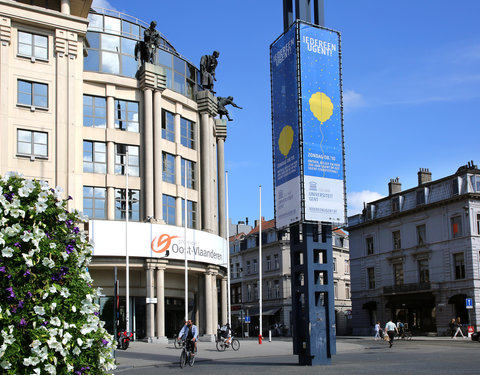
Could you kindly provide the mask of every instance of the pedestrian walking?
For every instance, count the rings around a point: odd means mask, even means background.
[[[381,328],[379,320],[375,325],[375,334],[374,338],[375,340],[382,339],[381,335],[380,334]]]
[[[391,319],[386,323],[385,330],[387,332],[389,339],[389,345],[390,349],[392,347],[395,334],[396,333],[398,333],[398,330],[395,324],[396,323],[393,323]]]
[[[456,324],[456,331],[453,337],[455,340],[456,338],[458,333],[460,333],[462,337],[462,338],[466,338],[465,337],[462,331],[462,326],[460,317],[457,317]]]

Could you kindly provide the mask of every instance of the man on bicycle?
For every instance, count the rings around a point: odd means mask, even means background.
[[[192,356],[194,356],[197,350],[198,330],[196,325],[194,325],[192,320],[188,320],[186,325],[182,328],[178,335],[179,340],[180,338],[185,341],[185,345],[189,345],[186,347],[192,352]],[[193,351],[192,348],[192,343],[193,345]]]

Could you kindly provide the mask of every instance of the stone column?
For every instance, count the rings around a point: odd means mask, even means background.
[[[148,342],[153,342],[154,340],[155,325],[154,322],[154,303],[151,302],[147,302],[146,307],[146,334]],[[154,281],[153,272],[154,266],[147,261],[145,266],[146,272],[146,289],[147,299],[154,298]]]
[[[217,325],[219,324],[218,319],[218,299],[217,278],[217,270],[215,270],[212,276],[212,320],[213,320],[212,324],[215,330],[217,329]]]
[[[153,155],[153,90],[149,87],[145,87],[144,90],[144,147],[145,169],[145,179],[144,183],[145,189],[145,217],[153,217],[154,212],[153,209],[153,178],[154,174]]]
[[[144,92],[145,154],[145,216],[155,216],[158,221],[162,216],[162,193],[161,189],[162,181],[161,150],[161,93],[166,87],[166,76],[164,68],[149,63],[145,63],[139,68],[138,75],[139,86]],[[157,146],[160,149],[154,151]]]
[[[213,321],[212,316],[213,311],[212,310],[213,305],[212,298],[212,280],[211,271],[207,270],[204,275],[205,275],[205,325],[206,323],[205,332],[205,336],[210,336],[214,334],[214,330],[212,324]]]
[[[199,141],[201,164],[201,189],[202,205],[201,209],[202,221],[202,229],[211,233],[216,233],[216,224],[214,220],[216,214],[213,209],[214,205],[214,185],[213,166],[214,164],[212,146],[213,142],[213,129],[212,122],[217,113],[217,100],[210,91],[204,90],[197,94],[198,109],[200,113],[200,143]]]
[[[6,84],[9,80],[9,69],[10,51],[15,53],[11,47],[11,19],[3,15],[0,19],[0,82],[3,82],[0,86],[0,134],[5,135],[0,138],[0,158],[1,162],[0,167],[0,172],[2,175],[10,169],[7,162],[9,158],[9,147],[8,145],[10,137],[6,136],[10,131],[8,114],[10,110],[9,96],[8,92],[13,89]]]
[[[107,187],[107,219],[110,220],[115,220],[115,191],[114,187]]]
[[[61,13],[70,15],[70,0],[61,0]]]
[[[156,311],[156,315],[157,341],[160,342],[168,343],[168,340],[165,335],[165,295],[164,272],[166,268],[167,263],[157,263],[156,278],[156,296],[157,300]]]
[[[228,321],[228,294],[226,293],[230,292],[228,290],[227,278],[223,277],[221,280],[221,298],[222,302],[221,311],[221,320],[220,324],[223,325],[227,323]]]
[[[160,90],[155,90],[153,100],[154,100],[153,137],[154,177],[154,217],[157,222],[163,219],[163,212],[162,197],[163,193],[162,188],[163,181],[162,176],[162,105],[161,107],[162,93]]]
[[[227,231],[226,230],[226,208],[225,174],[224,151],[224,143],[226,139],[227,133],[227,119],[216,119],[215,121],[217,142],[217,170],[218,192],[218,209],[219,215],[218,219],[219,229],[219,234],[222,238],[226,238]]]

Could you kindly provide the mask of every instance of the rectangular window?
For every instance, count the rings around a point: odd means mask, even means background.
[[[33,34],[28,32],[18,31],[18,54],[19,56],[31,58],[32,61],[35,61],[35,59],[48,60],[48,37],[46,36]]]
[[[345,297],[346,299],[350,299],[350,285],[351,284],[347,283],[345,285]]]
[[[334,256],[333,261],[333,272],[337,272],[337,260]]]
[[[280,284],[279,280],[275,280],[274,283],[274,298],[278,298],[277,299],[281,297],[280,294]]]
[[[197,218],[197,203],[189,200],[187,200],[187,216],[188,218],[187,227],[195,229],[196,228]],[[186,200],[182,199],[182,226],[186,225],[185,224],[185,201]]]
[[[278,254],[274,254],[274,269],[279,269],[280,267],[279,260],[279,256]]]
[[[31,131],[25,130],[17,129],[17,154],[19,155],[33,157],[48,158],[48,134],[44,132]]]
[[[423,259],[418,261],[419,273],[419,282],[422,283],[427,283],[430,281],[429,278],[429,263],[427,259]]]
[[[372,266],[371,268],[367,268],[368,286],[369,289],[375,289],[375,274],[374,269]]]
[[[181,163],[182,170],[181,173],[181,181],[182,186],[185,186],[185,165],[187,168],[187,188],[191,189],[195,189],[196,187],[196,163],[192,161],[185,159],[182,158]]]
[[[85,186],[83,188],[83,213],[89,217],[89,219],[106,219],[106,188]]]
[[[461,218],[460,216],[456,216],[451,218],[451,224],[452,234],[452,238],[456,238],[462,236],[462,223]]]
[[[417,244],[418,246],[422,246],[426,244],[426,225],[424,224],[416,227],[417,239]]]
[[[401,240],[400,231],[394,231],[393,233],[392,231],[393,249],[401,249]]]
[[[248,301],[252,301],[252,286],[253,285],[249,284],[247,286],[247,299]]]
[[[174,114],[165,110],[162,110],[162,115],[163,119],[162,124],[162,138],[172,142],[175,142],[175,131],[174,118]]]
[[[175,156],[171,154],[163,152],[162,154],[163,160],[163,166],[162,175],[163,181],[168,182],[174,184],[175,182]]]
[[[452,194],[454,195],[458,195],[459,193],[459,185],[458,178],[454,178],[454,180],[452,180]]]
[[[181,132],[181,144],[186,147],[191,149],[195,149],[195,140],[194,123],[191,121],[181,118],[180,122]]]
[[[271,299],[272,297],[272,281],[267,281],[266,285],[267,293],[266,299]]]
[[[253,262],[253,273],[256,273],[258,271],[257,266],[257,259],[254,259]]]
[[[120,144],[115,144],[115,174],[120,175],[126,175],[127,160],[128,162],[128,172],[129,176],[139,176],[140,167],[139,160],[139,147],[130,145]],[[127,151],[128,153],[128,161],[127,158]]]
[[[137,102],[126,101],[122,100],[115,100],[115,128],[118,129],[131,132],[139,132],[139,106]]]
[[[402,285],[404,280],[403,273],[403,264],[401,263],[397,263],[393,265],[394,271],[394,281],[395,285]]]
[[[455,273],[455,279],[465,279],[465,269],[464,254],[462,253],[456,253],[458,254],[453,254],[454,259]]]
[[[343,273],[347,274],[350,274],[350,269],[349,260],[347,259],[344,260],[345,272]]]
[[[17,80],[17,104],[31,107],[32,109],[39,108],[48,109],[48,85],[46,84],[33,82],[22,80]]]
[[[89,173],[95,173],[106,174],[106,144],[102,142],[87,141],[83,141],[83,171]]]
[[[140,191],[138,190],[128,189],[128,216],[129,220],[134,221],[140,221]],[[127,204],[126,193],[126,189],[115,189],[115,220],[125,220],[126,210]]]
[[[421,189],[416,192],[416,203],[418,205],[416,206],[425,204],[425,189]]]
[[[246,261],[246,273],[249,274],[250,274],[250,261]]]
[[[373,237],[369,236],[371,237],[366,237],[366,243],[367,255],[371,255],[374,254],[374,244]]]
[[[175,197],[163,194],[162,198],[163,212],[163,220],[164,220],[166,224],[172,225],[176,225],[176,212],[175,205],[176,201]]]
[[[480,235],[480,214],[477,214],[476,223],[477,221],[477,234]]]
[[[337,299],[338,299],[338,282],[334,282],[334,298]]]
[[[268,271],[272,269],[272,263],[271,256],[267,256],[266,259],[266,270]]]
[[[400,198],[398,195],[397,197],[393,197],[391,201],[391,206],[393,214],[394,213],[399,211],[400,209]]]
[[[257,301],[259,297],[257,296],[259,296],[258,291],[258,287],[257,283],[255,283],[253,284],[254,300]]]
[[[83,96],[83,127],[106,128],[106,98],[102,97],[98,97],[86,95]]]

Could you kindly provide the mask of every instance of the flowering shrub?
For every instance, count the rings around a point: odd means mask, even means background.
[[[91,287],[92,280],[86,268],[91,260],[91,247],[84,232],[75,224],[86,219],[78,211],[70,212],[66,209],[68,199],[62,199],[62,188],[50,189],[46,182],[29,180],[11,172],[0,179],[0,374],[104,374],[115,367],[111,354],[113,339],[106,331],[98,317],[99,306],[94,302],[99,294]]]

